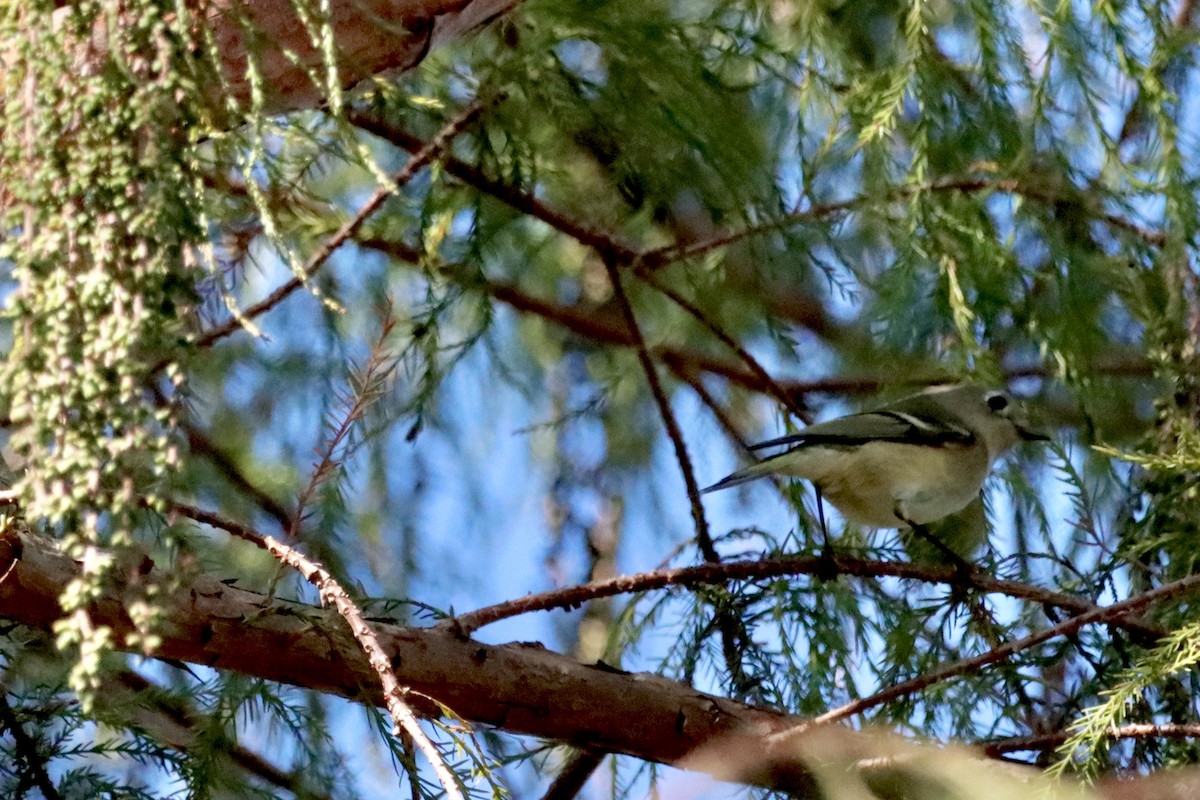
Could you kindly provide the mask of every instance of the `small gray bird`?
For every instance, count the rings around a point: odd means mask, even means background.
[[[754,445],[753,450],[790,444],[790,449],[732,474],[702,491],[708,492],[732,487],[770,474],[793,476],[811,481],[822,496],[830,501],[847,521],[877,528],[920,527],[962,510],[980,494],[982,484],[995,461],[1021,440],[1049,440],[1046,436],[1029,429],[1018,405],[1005,392],[959,384],[937,386],[876,409],[809,426],[800,432]]]

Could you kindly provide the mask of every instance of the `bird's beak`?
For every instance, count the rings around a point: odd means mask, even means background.
[[[1019,438],[1024,441],[1050,441],[1052,437],[1024,426],[1020,424],[1015,425]]]

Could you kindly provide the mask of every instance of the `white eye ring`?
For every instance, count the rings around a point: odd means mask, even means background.
[[[985,399],[988,406],[993,412],[1000,413],[1007,409],[1010,403],[1009,399],[1004,393],[992,393]]]

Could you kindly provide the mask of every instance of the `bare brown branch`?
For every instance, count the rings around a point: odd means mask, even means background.
[[[702,503],[693,465],[677,420],[670,405],[670,399],[663,388],[655,365],[622,282],[621,271],[614,262],[606,260],[605,264],[616,300],[628,330],[635,343],[635,349],[673,447],[683,476],[691,510],[698,547],[705,561],[715,564],[721,560],[713,543]],[[714,608],[714,615],[720,634],[724,659],[736,686],[745,687],[748,681],[741,664],[741,648],[739,644],[746,639],[742,620],[730,608]]]
[[[634,270],[638,278],[672,301],[695,319],[727,347],[736,354],[768,391],[773,396],[787,409],[805,421],[812,421],[797,404],[794,396],[786,392],[748,351],[743,347],[705,312],[681,294],[645,270]]]
[[[208,435],[198,428],[185,422],[180,425],[187,438],[190,452],[207,460],[230,485],[247,496],[266,513],[276,520],[282,530],[290,530],[296,515],[277,500],[252,482],[239,468],[231,456],[214,443]]]
[[[671,764],[703,742],[734,733],[762,736],[800,722],[799,718],[700,692],[678,682],[648,674],[630,674],[608,667],[590,666],[530,644],[490,645],[442,631],[369,623],[400,681],[412,689],[411,700],[422,713],[438,715],[438,705],[420,700],[425,695],[470,720],[506,730]],[[234,587],[208,575],[179,576],[162,598],[162,644],[155,655],[242,673],[372,703],[383,701],[378,679],[335,611],[273,599]],[[0,584],[0,616],[45,630],[62,614],[57,599],[80,566],[43,537],[9,532],[0,554],[0,574],[11,567],[9,577]],[[124,608],[124,598],[136,596],[136,587],[110,586],[92,608],[95,621],[112,627],[117,648],[126,649],[125,636],[135,630]]]
[[[449,155],[442,163],[446,173],[457,180],[566,235],[598,253],[604,258],[614,258],[619,263],[632,263],[639,255],[638,250],[610,233],[598,230],[565,212],[552,206],[532,193],[487,175],[482,168]],[[347,110],[347,118],[357,126],[409,152],[419,152],[427,143],[376,114],[351,108]]]
[[[541,800],[572,800],[578,795],[589,778],[601,764],[606,754],[601,752],[589,750],[578,750],[573,752],[543,795]]]
[[[382,685],[384,703],[395,727],[393,733],[399,736],[403,731],[427,758],[447,795],[451,800],[465,800],[455,776],[436,747],[422,729],[416,716],[407,700],[410,690],[399,683],[388,655],[357,605],[331,574],[319,564],[305,557],[293,548],[270,536],[263,536],[257,542],[280,561],[294,568],[317,589],[323,602],[334,607],[345,620]]]
[[[1014,737],[983,743],[981,748],[985,754],[994,757],[1010,753],[1026,751],[1044,751],[1056,749],[1064,743],[1073,735],[1073,731],[1062,730],[1022,737]],[[1105,737],[1110,739],[1181,738],[1200,738],[1200,724],[1152,723],[1139,723],[1119,726],[1104,731]]]
[[[471,124],[489,104],[477,99],[445,125],[424,148],[414,155],[392,176],[388,185],[380,186],[354,215],[312,253],[301,269],[301,273],[279,287],[261,301],[244,310],[240,315],[243,320],[254,319],[272,309],[311,279],[341,245],[353,237],[371,215],[393,194],[410,180],[422,169],[438,157],[454,138]],[[240,329],[243,323],[235,317],[203,334],[196,341],[196,347],[206,347]]]
[[[1139,613],[1152,604],[1200,589],[1200,575],[1192,575],[1118,602],[1079,614],[1041,631],[1015,640],[976,656],[941,666],[922,675],[887,688],[868,697],[851,702],[822,714],[814,720],[814,725],[837,721],[898,698],[915,693],[944,680],[1000,662],[1051,639],[1072,634],[1089,624],[1110,624],[1120,619]]]
[[[442,162],[447,174],[466,185],[505,204],[590,248],[604,259],[611,259],[621,266],[638,265],[638,273],[646,274],[648,265],[643,263],[645,255],[614,232],[600,230],[540,198],[531,191],[491,177],[480,167],[449,155]],[[792,287],[784,287],[778,291],[763,293],[762,299],[765,306],[772,314],[808,329],[820,336],[828,338],[844,333],[826,311],[819,300]],[[417,152],[426,144],[423,140],[375,114],[350,108],[346,114],[352,122],[367,131],[409,152]]]
[[[747,239],[802,224],[820,221],[880,202],[879,194],[815,205],[766,222],[684,245],[671,245],[642,253],[640,264],[651,269],[657,269],[678,261],[696,257]],[[1013,194],[1042,203],[1057,203],[1066,199],[1042,187],[1014,179],[967,176],[951,176],[933,180],[918,186],[898,187],[882,197],[891,203],[922,193],[959,192],[965,193],[994,192]],[[1160,246],[1167,241],[1164,232],[1147,228],[1123,217],[1095,208],[1089,208],[1092,214],[1113,228],[1131,234],[1149,246]]]
[[[682,472],[691,509],[698,545],[705,560],[711,562],[719,562],[719,557],[713,545],[700,496],[700,489],[695,477],[695,472],[680,428],[670,405],[670,400],[663,388],[651,355],[623,285],[619,268],[613,262],[605,262],[616,302],[620,309],[662,419]]]
[[[522,614],[559,608],[572,608],[595,598],[650,591],[675,586],[691,587],[726,583],[737,580],[756,580],[791,575],[811,575],[825,572],[862,578],[892,577],[954,586],[961,589],[1004,595],[1049,607],[1061,609],[1075,615],[1095,613],[1103,609],[1080,597],[1019,582],[995,578],[979,571],[965,572],[957,567],[861,559],[838,555],[831,559],[809,556],[725,562],[651,571],[536,594],[485,607],[456,617],[452,625],[469,634],[486,625]],[[1160,638],[1166,632],[1130,614],[1118,614],[1100,621],[1112,627],[1124,629],[1149,638]]]

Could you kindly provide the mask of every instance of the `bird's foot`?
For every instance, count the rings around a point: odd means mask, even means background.
[[[836,579],[840,573],[840,568],[837,561],[837,555],[829,540],[825,539],[818,556],[813,575],[819,582],[827,582]]]

